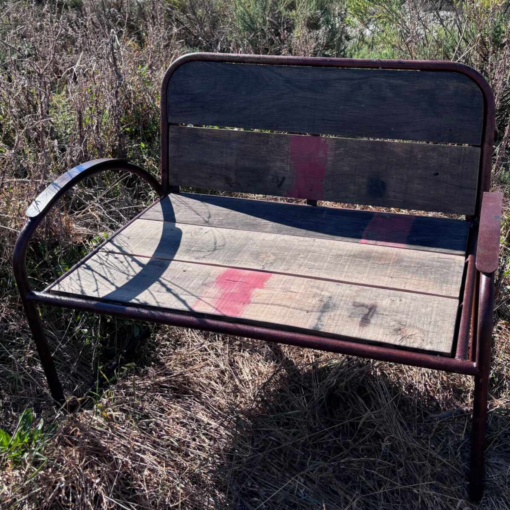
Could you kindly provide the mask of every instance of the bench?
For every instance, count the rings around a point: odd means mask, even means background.
[[[501,194],[489,193],[495,107],[489,86],[477,72],[463,65],[444,62],[388,61],[206,54],[190,54],[175,61],[167,71],[162,89],[161,183],[144,170],[124,160],[106,159],[87,162],[66,172],[37,197],[27,211],[28,220],[15,246],[14,270],[22,300],[53,398],[61,404],[65,399],[36,308],[41,304],[219,332],[474,376],[475,380],[470,487],[472,499],[481,499],[484,482],[484,444],[491,351],[494,273],[498,265]],[[160,198],[40,293],[31,289],[24,263],[29,240],[55,202],[77,182],[104,170],[134,173],[155,189]],[[329,202],[366,206],[355,209],[340,208]],[[212,193],[186,192],[182,189],[216,190]],[[265,195],[265,199],[245,198],[246,194]]]

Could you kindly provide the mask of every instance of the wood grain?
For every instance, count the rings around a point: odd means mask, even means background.
[[[469,231],[469,223],[465,221],[421,216],[414,216],[322,207],[312,207],[301,205],[199,194],[183,194],[170,194],[142,215],[144,219],[259,232],[368,244],[376,244],[380,245],[464,255]]]
[[[477,85],[467,76],[452,72],[376,70],[220,63],[196,61],[186,63],[176,70],[168,85],[168,117],[170,123],[249,128],[302,133],[338,135],[342,136],[424,141],[477,145],[481,144],[483,109],[482,94]]]
[[[244,231],[138,219],[104,246],[104,251],[197,263],[286,274],[373,286],[448,296],[458,299],[465,265],[464,257],[431,252],[398,249],[373,245],[339,242],[323,239]]]
[[[458,305],[458,300],[379,289],[300,277],[140,257],[99,252],[57,284],[54,291],[126,303],[147,305],[189,313],[223,317],[227,319],[296,330],[311,330],[319,334],[331,336],[338,335],[351,338],[438,353],[449,354],[452,349]]]
[[[475,209],[480,149],[467,146],[441,146],[430,144],[347,139],[261,133],[169,126],[170,185],[318,200],[458,214],[473,214]]]

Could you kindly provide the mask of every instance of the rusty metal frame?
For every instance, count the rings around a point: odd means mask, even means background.
[[[161,99],[161,186],[146,171],[122,161],[96,163],[85,167],[78,177],[69,175],[62,188],[52,192],[51,197],[35,215],[30,216],[17,241],[13,258],[14,272],[22,300],[53,398],[59,403],[64,403],[65,399],[44,333],[37,306],[39,304],[75,309],[127,318],[212,331],[373,359],[474,376],[475,384],[470,487],[472,499],[480,499],[483,492],[485,429],[487,418],[487,395],[491,348],[494,274],[484,274],[477,271],[475,265],[479,222],[483,193],[489,190],[495,121],[494,102],[490,87],[481,75],[469,67],[456,63],[435,61],[371,60],[214,54],[195,53],[178,58],[169,68],[163,80]],[[449,357],[362,343],[340,335],[329,338],[294,330],[273,329],[201,315],[194,315],[144,306],[134,306],[88,298],[71,297],[51,292],[51,285],[42,292],[35,292],[30,287],[25,266],[25,258],[28,244],[35,231],[58,198],[77,182],[90,175],[106,169],[132,172],[143,178],[163,197],[172,192],[179,192],[179,188],[170,185],[169,168],[171,157],[169,153],[168,134],[167,88],[172,75],[183,65],[193,61],[207,61],[252,64],[310,66],[378,69],[411,70],[433,72],[456,72],[466,75],[479,86],[484,102],[484,114],[478,190],[475,216],[466,219],[471,223],[465,275],[455,352]],[[102,248],[101,244],[78,265]]]

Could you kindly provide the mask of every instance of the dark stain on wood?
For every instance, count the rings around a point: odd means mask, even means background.
[[[319,310],[319,315],[312,329],[320,331],[324,327],[324,316],[334,309],[333,303],[332,296],[328,296],[327,298],[321,306]]]
[[[368,196],[379,199],[385,196],[386,188],[386,183],[381,178],[377,177],[372,177],[368,179],[367,192]]]
[[[413,327],[407,326],[402,326],[394,329],[394,331],[398,338],[399,336],[399,342],[404,345],[411,341],[421,341],[424,337],[423,333],[420,329]]]
[[[366,311],[362,316],[360,320],[360,327],[364,328],[370,325],[371,321],[377,310],[377,304],[367,304],[356,302],[354,302],[353,305],[356,309],[357,308],[365,309]]]

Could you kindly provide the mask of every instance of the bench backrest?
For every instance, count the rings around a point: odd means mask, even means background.
[[[479,84],[463,70],[470,68],[441,63],[429,70],[409,69],[410,63],[394,63],[405,69],[370,69],[366,61],[355,62],[339,59],[285,59],[257,57],[190,55],[176,61],[169,70],[163,86],[163,173],[169,185],[268,195],[470,215],[475,213],[480,173],[485,111],[485,99]]]

